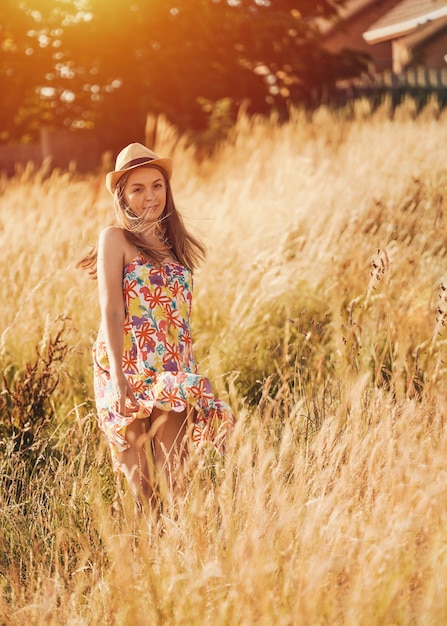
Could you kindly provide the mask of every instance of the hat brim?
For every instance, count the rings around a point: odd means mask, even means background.
[[[148,158],[147,161],[140,162],[137,164],[107,173],[106,178],[106,187],[112,195],[120,178],[129,171],[140,167],[156,165],[163,169],[169,181],[171,179],[173,162],[171,158],[162,158],[152,159]]]

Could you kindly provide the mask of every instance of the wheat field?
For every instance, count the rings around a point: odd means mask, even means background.
[[[410,625],[438,626],[447,622],[447,375],[446,371],[447,267],[447,114],[432,102],[419,112],[409,100],[393,111],[387,100],[375,111],[362,100],[341,111],[293,112],[288,124],[242,116],[215,154],[198,159],[189,141],[164,122],[154,150],[174,158],[173,190],[187,224],[208,246],[207,262],[195,273],[193,327],[198,368],[211,379],[219,395],[232,405],[239,418],[225,459],[206,450],[189,458],[186,490],[167,505],[161,517],[134,520],[132,504],[123,482],[113,476],[107,450],[95,424],[90,350],[100,318],[95,284],[74,266],[112,217],[111,199],[104,187],[104,170],[90,175],[25,167],[11,179],[0,179],[0,239],[3,261],[0,289],[0,344],[3,378],[0,400],[0,624],[11,625],[266,625]]]

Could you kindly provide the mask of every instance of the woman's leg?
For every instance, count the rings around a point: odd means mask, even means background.
[[[149,434],[150,424],[149,418],[135,419],[126,429],[126,438],[130,446],[128,449],[118,454],[118,460],[132,492],[135,498],[137,506],[140,510],[146,507],[150,501],[153,494],[151,463],[151,451],[149,446],[150,440]]]
[[[155,463],[158,473],[163,472],[159,479],[163,479],[163,473],[166,479],[170,490],[175,490],[179,480],[179,471],[180,471],[187,452],[187,438],[188,414],[186,410],[181,412],[164,412],[158,409],[153,409],[151,416],[151,435],[153,438],[153,446]]]

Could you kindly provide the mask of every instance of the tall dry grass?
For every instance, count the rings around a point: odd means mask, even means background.
[[[0,183],[0,242],[4,260],[0,294],[0,351],[5,377],[1,396],[0,505],[0,616],[4,624],[349,624],[442,624],[447,620],[446,491],[446,349],[447,288],[446,261],[447,119],[432,103],[418,116],[408,101],[393,113],[388,102],[374,112],[363,101],[338,114],[322,108],[311,115],[296,111],[287,125],[243,117],[215,155],[198,163],[190,146],[166,125],[155,149],[175,157],[175,195],[189,225],[208,245],[208,261],[195,276],[194,334],[199,365],[240,416],[226,459],[214,458],[210,451],[191,457],[186,491],[167,507],[161,519],[134,521],[126,487],[112,476],[106,448],[96,428],[92,400],[90,350],[99,319],[95,285],[73,266],[112,215],[102,173],[89,176],[27,169]]]

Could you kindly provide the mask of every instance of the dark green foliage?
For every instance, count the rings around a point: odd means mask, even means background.
[[[216,0],[151,0],[139,1],[115,0],[112,5],[101,0],[91,0],[82,4],[82,11],[74,1],[48,3],[46,7],[32,0],[20,4],[7,2],[0,9],[0,46],[5,57],[0,60],[2,94],[6,94],[6,107],[3,113],[0,141],[36,139],[41,123],[74,130],[96,130],[108,144],[106,148],[113,148],[132,137],[139,140],[143,138],[147,113],[163,114],[182,131],[204,131],[210,127],[210,110],[223,101],[231,100],[233,121],[241,104],[251,112],[267,114],[274,111],[285,120],[292,103],[315,103],[337,78],[356,75],[365,67],[365,59],[355,53],[329,54],[322,46],[314,17],[333,19],[342,0],[311,2],[307,0],[232,1]]]
[[[0,541],[0,576],[5,572],[12,573],[25,584],[35,573],[29,554],[34,551],[40,567],[44,567],[48,572],[64,571],[68,577],[75,574],[79,565],[88,569],[88,563],[83,563],[83,553],[86,547],[93,549],[103,563],[107,558],[98,530],[92,520],[92,502],[85,495],[87,491],[96,492],[92,485],[97,485],[98,500],[111,503],[105,491],[111,491],[114,481],[110,463],[104,463],[98,452],[99,435],[91,415],[87,415],[72,425],[65,424],[58,437],[53,437],[53,446],[48,451],[48,440],[43,429],[35,440],[35,445],[42,453],[41,457],[32,464],[29,452],[21,455],[12,453],[0,455],[0,526],[2,530]],[[98,485],[99,474],[102,479]]]
[[[331,370],[328,329],[330,317],[324,302],[319,302],[308,293],[308,286],[298,285],[291,291],[289,299],[285,302],[283,296],[276,302],[270,302],[267,309],[260,307],[259,318],[254,324],[262,331],[257,333],[256,344],[239,350],[238,353],[244,356],[237,361],[239,373],[238,386],[241,394],[251,405],[259,404],[267,380],[269,394],[272,398],[283,397],[289,399],[289,392],[299,396],[301,390],[325,379]]]
[[[68,319],[60,317],[54,324],[54,330],[36,350],[36,356],[21,368],[10,365],[4,370],[0,400],[0,525],[2,529],[0,543],[0,575],[6,571],[13,572],[17,579],[25,583],[34,572],[32,563],[28,557],[31,546],[48,571],[60,570],[75,572],[85,543],[95,548],[102,558],[107,559],[98,532],[91,521],[91,502],[84,497],[85,486],[98,480],[91,477],[92,471],[102,479],[98,487],[98,501],[111,504],[115,489],[113,473],[110,464],[102,463],[98,450],[100,438],[93,414],[81,415],[77,409],[62,418],[58,414],[66,401],[62,374],[66,365],[67,357],[72,350],[65,338],[68,329]],[[76,390],[72,389],[70,403],[75,403]]]
[[[36,357],[34,362],[27,362],[22,372],[11,366],[4,368],[2,379],[2,388],[0,396],[0,439],[1,451],[11,450],[15,453],[30,455],[34,456],[39,445],[39,437],[54,417],[54,409],[51,398],[59,382],[60,370],[69,349],[63,337],[65,329],[65,321],[60,319],[60,327],[54,336],[48,338],[48,342],[42,349],[36,348]]]

